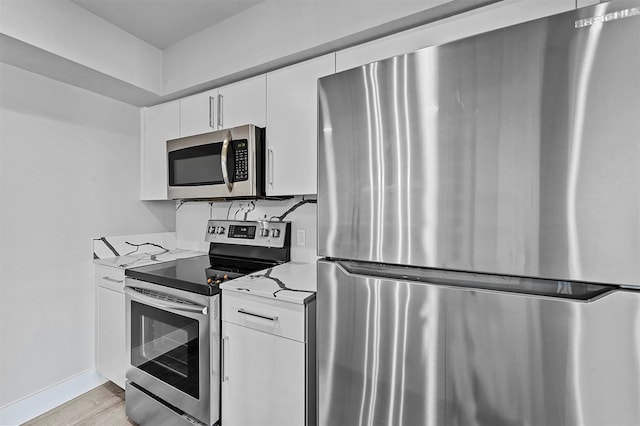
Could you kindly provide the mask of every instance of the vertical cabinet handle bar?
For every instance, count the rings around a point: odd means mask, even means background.
[[[215,100],[213,96],[209,96],[209,127],[213,129],[215,129],[215,121],[214,116],[215,104]]]
[[[222,94],[218,94],[218,109],[217,113],[218,119],[218,123],[219,129],[223,128],[223,96]]]
[[[268,182],[270,187],[273,187],[273,182],[274,170],[273,172],[274,166],[274,153],[273,151],[270,147],[268,150],[268,158],[269,178],[269,182]]]
[[[229,378],[227,374],[227,364],[228,364],[227,360],[227,356],[229,349],[228,343],[229,341],[229,336],[224,336],[222,339],[222,372],[221,377],[222,375],[222,381],[224,382],[229,380]]]

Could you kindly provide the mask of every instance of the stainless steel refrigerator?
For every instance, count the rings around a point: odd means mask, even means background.
[[[402,55],[319,79],[319,112],[318,251],[317,336],[319,425],[640,425],[640,0],[616,0]]]

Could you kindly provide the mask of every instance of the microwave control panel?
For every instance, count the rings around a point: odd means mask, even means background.
[[[240,221],[218,220],[208,220],[205,238],[206,242],[271,247],[284,247],[289,244],[290,222],[270,221]]]
[[[246,139],[242,140],[233,141],[234,151],[234,157],[235,173],[234,182],[244,181],[248,180],[249,176],[248,148],[248,143]]]

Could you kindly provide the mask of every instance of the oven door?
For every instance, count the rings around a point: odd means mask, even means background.
[[[263,168],[260,159],[261,148],[257,147],[256,139],[262,135],[262,130],[252,125],[248,125],[229,129],[167,141],[168,187],[168,196],[173,199],[194,199],[224,197],[262,195],[258,186],[260,172]]]
[[[204,303],[193,300],[199,296],[189,294],[183,299],[175,294],[184,292],[135,280],[128,280],[125,289],[126,301],[127,347],[130,364],[126,374],[127,380],[171,405],[208,424],[213,424],[219,414],[218,403],[219,395],[218,386],[212,386],[212,377],[217,376],[213,370],[219,363],[219,347],[215,336],[219,337],[219,330],[212,330],[219,322],[219,318],[209,318],[217,315],[219,309],[214,307],[219,301],[219,296],[202,296]],[[205,302],[210,299],[213,304]]]

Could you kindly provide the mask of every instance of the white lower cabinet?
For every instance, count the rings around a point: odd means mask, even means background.
[[[315,425],[315,341],[310,326],[315,327],[315,322],[307,320],[309,313],[315,306],[303,306],[285,302],[271,301],[248,295],[244,296],[229,295],[227,291],[223,291],[222,338],[222,396],[221,419],[224,426],[292,426]]]
[[[222,422],[227,426],[276,425],[305,425],[305,391],[304,366],[305,344],[227,322],[223,322],[224,368],[224,376],[222,384]]]
[[[127,359],[126,354],[125,319],[124,270],[95,264],[95,277],[97,297],[96,348],[96,368],[99,373],[120,387],[124,388]]]

